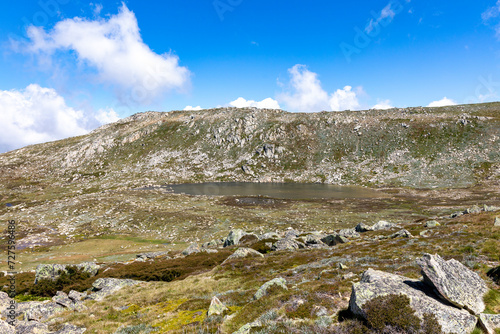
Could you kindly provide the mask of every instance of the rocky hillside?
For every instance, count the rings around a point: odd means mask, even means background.
[[[65,187],[71,186],[91,192],[122,186],[132,187],[155,184],[211,181],[316,182],[336,184],[359,184],[369,186],[399,186],[415,188],[467,187],[486,181],[498,183],[500,173],[500,103],[435,108],[407,108],[403,109],[310,113],[290,113],[278,110],[225,108],[197,111],[149,112],[137,114],[112,124],[106,125],[84,136],[28,147],[0,155],[1,184],[9,190],[19,185],[43,188],[43,182]]]

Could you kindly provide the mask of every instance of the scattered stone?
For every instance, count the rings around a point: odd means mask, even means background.
[[[244,325],[237,331],[232,334],[246,334],[250,333],[251,329],[256,327],[260,327],[262,326],[262,322],[258,320],[255,321]]]
[[[72,265],[50,264],[39,264],[36,269],[35,278],[35,284],[37,284],[39,280],[44,279],[48,279],[55,280],[59,277],[61,272],[67,273],[67,267]],[[78,268],[88,273],[92,276],[96,275],[101,267],[93,262],[85,262],[85,263],[74,265]]]
[[[386,221],[380,220],[382,221],[379,221],[371,227],[374,231],[383,230],[387,230],[392,228],[396,226],[397,225]]]
[[[207,315],[210,317],[210,316],[215,315],[221,315],[230,310],[215,296],[214,296],[211,301],[211,303],[209,307]]]
[[[415,311],[415,315],[422,320],[425,313],[429,313],[434,314],[441,326],[444,333],[469,334],[473,331],[477,322],[477,318],[468,312],[440,302],[438,297],[429,286],[419,280],[413,280],[405,277],[371,269],[368,269],[362,276],[361,281],[353,284],[351,297],[349,303],[349,308],[354,314],[363,317],[367,317],[363,307],[367,302],[377,297],[396,294],[405,295],[410,298],[410,306]]]
[[[486,330],[486,334],[495,334],[495,329],[500,329],[500,314],[480,314],[479,317],[479,321],[481,325],[482,328]]]
[[[311,233],[313,234],[309,234],[298,239],[300,240],[308,246],[315,245],[324,245],[324,244],[321,239],[325,237],[326,237],[326,235],[318,233]]]
[[[271,249],[274,251],[293,250],[302,249],[306,247],[305,244],[294,239],[289,238],[279,239],[276,243],[274,243]]]
[[[450,218],[456,218],[461,216],[465,213],[461,211],[458,211],[453,213],[450,216]]]
[[[253,249],[249,248],[239,248],[222,263],[223,264],[232,259],[240,258],[244,258],[249,256],[252,257],[264,257],[264,255],[257,251]]]
[[[327,316],[328,314],[328,310],[323,306],[314,305],[311,312],[313,316],[320,317]]]
[[[472,271],[456,260],[452,259],[445,261],[438,255],[425,254],[421,259],[417,260],[417,264],[421,267],[425,282],[436,289],[439,293],[441,297],[460,308],[466,309],[474,314],[478,314],[484,311],[485,307],[483,300],[484,294],[489,290],[486,284],[477,273]]]
[[[428,230],[424,230],[420,232],[419,235],[425,237],[427,237],[427,233],[431,232]]]
[[[440,226],[440,223],[438,221],[434,220],[429,220],[431,221],[427,221],[424,225],[424,227],[428,228],[432,228]]]
[[[411,238],[413,237],[411,233],[405,229],[403,229],[389,236],[389,238]]]
[[[281,287],[282,288],[286,290],[288,290],[287,286],[286,285],[286,280],[280,277],[279,277],[265,283],[260,287],[253,297],[254,300],[257,300],[267,295],[267,291],[270,287],[275,286]]]
[[[76,325],[68,324],[66,322],[62,328],[57,331],[52,333],[53,334],[83,334],[86,330],[86,328],[80,327],[74,326]]]
[[[124,287],[128,286],[132,286],[143,282],[130,279],[103,278],[99,278],[92,284],[94,292],[84,298],[89,299],[97,301],[102,301],[106,297],[114,293]]]
[[[259,237],[260,240],[273,239],[279,239],[280,237],[277,233],[273,232],[269,232],[264,234]]]
[[[360,236],[360,234],[353,229],[343,229],[338,232],[338,234],[339,236],[347,238],[359,238]]]
[[[233,245],[237,245],[242,237],[247,234],[247,233],[240,229],[234,229],[236,230],[231,230],[223,245],[225,247]]]
[[[485,204],[484,203],[483,209],[485,212],[489,212],[500,211],[500,207],[493,206],[489,206]]]
[[[373,231],[373,227],[368,225],[364,223],[358,223],[360,224],[356,225],[355,230],[357,232],[362,233],[370,231]]]
[[[140,261],[140,260],[144,261],[150,259],[154,259],[158,257],[160,257],[168,259],[170,258],[168,255],[169,252],[165,251],[159,251],[157,252],[150,252],[138,254],[136,255],[136,259]]]
[[[494,224],[495,227],[500,227],[500,217],[495,217]]]
[[[68,294],[68,296],[71,300],[76,301],[81,301],[87,294],[82,292],[74,291],[76,290],[71,290]]]
[[[194,243],[187,248],[183,251],[182,252],[181,254],[187,256],[193,254],[198,253],[202,251],[198,244]]]
[[[464,213],[467,214],[476,214],[481,212],[481,208],[479,206],[475,205],[473,207],[466,209]]]
[[[348,239],[342,236],[335,234],[331,234],[321,239],[322,242],[329,246],[334,246],[340,243],[347,243],[348,241]]]

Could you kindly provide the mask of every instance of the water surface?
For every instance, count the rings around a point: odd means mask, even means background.
[[[385,197],[384,193],[367,188],[352,186],[343,186],[324,184],[292,183],[257,183],[235,182],[225,182],[215,183],[204,183],[182,184],[168,185],[163,186],[175,193],[190,195],[221,196],[260,196],[279,199],[337,199],[360,198],[376,198]]]

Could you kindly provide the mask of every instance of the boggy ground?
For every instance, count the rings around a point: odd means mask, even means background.
[[[496,292],[500,288],[485,276],[487,270],[500,264],[500,227],[494,227],[495,217],[500,216],[500,211],[473,213],[451,218],[451,214],[474,206],[493,205],[500,206],[499,192],[496,186],[488,185],[465,189],[423,190],[390,188],[380,189],[384,196],[374,199],[324,200],[298,201],[174,195],[160,191],[115,190],[96,196],[85,194],[44,204],[20,204],[1,210],[3,218],[12,217],[18,221],[18,236],[21,241],[39,234],[40,246],[28,247],[18,251],[19,270],[33,270],[38,263],[78,263],[95,260],[110,268],[76,287],[84,290],[98,277],[133,278],[147,280],[147,272],[192,268],[182,272],[169,282],[151,281],[123,290],[101,302],[86,301],[87,310],[83,312],[67,311],[49,320],[53,329],[66,322],[85,327],[88,333],[116,333],[118,328],[127,328],[118,333],[145,333],[155,329],[158,333],[233,332],[258,318],[264,321],[264,326],[253,330],[260,333],[285,332],[332,332],[347,306],[352,283],[358,281],[362,272],[371,268],[416,278],[421,277],[415,260],[425,253],[438,253],[446,259],[455,258],[480,274]],[[136,254],[151,251],[168,251],[173,257],[193,242],[200,243],[227,237],[230,230],[238,228],[259,234],[271,231],[283,232],[290,227],[303,232],[318,231],[330,232],[344,228],[351,228],[362,221],[369,225],[380,220],[397,223],[412,234],[413,238],[379,239],[398,230],[365,232],[357,239],[325,249],[309,249],[265,253],[264,258],[235,259],[222,264],[223,260],[240,246],[227,247],[214,254],[200,253],[183,258],[142,263],[130,262]],[[277,277],[285,277],[289,289],[276,291],[256,302],[251,297],[263,283]],[[227,317],[206,315],[211,298],[216,295],[230,309]],[[26,271],[18,277],[19,290],[28,291],[35,275]],[[494,294],[487,301],[490,312],[500,312],[500,298]],[[437,219],[441,226],[427,228],[423,225],[430,219]],[[326,308],[327,317],[317,315],[320,307]],[[73,223],[72,230],[66,230],[69,221]],[[36,296],[20,296],[22,301]]]

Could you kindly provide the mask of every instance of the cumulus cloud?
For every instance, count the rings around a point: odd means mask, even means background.
[[[443,99],[436,101],[431,102],[428,106],[429,107],[438,107],[447,106],[456,105],[458,104],[454,101],[445,97]]]
[[[118,120],[118,116],[113,109],[103,109],[94,114],[75,109],[67,105],[64,99],[54,89],[42,87],[36,84],[32,84],[22,90],[0,91],[0,113],[2,117],[2,130],[0,134],[0,152],[4,152],[32,144],[41,143],[85,134],[91,129],[100,125]]]
[[[247,100],[242,97],[239,97],[239,98],[229,103],[230,106],[240,108],[250,107],[254,107],[262,109],[282,109],[279,105],[278,101],[275,100],[271,98],[267,98],[259,102],[257,101],[251,100]]]
[[[198,111],[204,109],[200,106],[198,106],[194,107],[189,105],[187,106],[182,110],[189,111]]]
[[[152,51],[142,40],[135,14],[123,3],[117,15],[112,15],[107,19],[90,20],[78,17],[61,21],[56,24],[53,29],[47,32],[41,27],[30,26],[27,31],[30,40],[26,49],[31,52],[46,55],[55,55],[56,51],[74,52],[80,64],[84,64],[96,71],[99,78],[102,82],[111,84],[118,88],[120,92],[130,94],[133,101],[140,103],[148,103],[152,99],[167,91],[184,89],[189,82],[190,74],[188,69],[179,65],[179,57],[170,53],[160,55]]]
[[[361,86],[354,91],[351,86],[346,86],[342,89],[338,89],[330,95],[323,89],[316,73],[309,71],[305,65],[297,64],[288,70],[291,78],[290,79],[291,92],[282,93],[278,96],[278,100],[284,102],[292,111],[302,111],[311,112],[325,110],[329,110],[340,111],[349,109],[354,110],[359,108],[360,104],[358,99],[358,95],[362,90]]]
[[[379,100],[377,104],[372,107],[372,109],[376,109],[383,110],[394,108],[392,105],[391,101],[387,99],[388,100]]]

